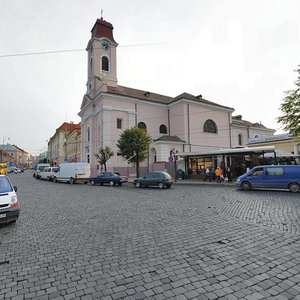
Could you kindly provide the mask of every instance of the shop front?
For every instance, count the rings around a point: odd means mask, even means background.
[[[229,149],[222,149],[198,152],[180,153],[177,155],[186,160],[185,161],[187,179],[197,179],[202,180],[205,178],[205,174],[207,167],[212,173],[217,167],[221,167],[224,170],[230,172],[232,177],[237,177],[245,173],[247,169],[263,163],[267,163],[267,159],[265,159],[265,155],[268,154],[276,161],[276,154],[275,147],[270,146],[268,147],[239,148]]]

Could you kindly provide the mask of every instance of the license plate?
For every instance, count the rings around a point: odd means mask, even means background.
[[[6,216],[6,214],[0,214],[0,218],[5,218]]]

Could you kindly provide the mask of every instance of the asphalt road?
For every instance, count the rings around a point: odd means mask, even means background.
[[[176,185],[170,189],[162,190],[154,188],[137,189],[128,183],[121,187],[74,185],[35,180],[29,170],[26,174],[10,174],[13,184],[18,186],[18,196],[21,203],[21,216],[15,225],[0,225],[0,299],[209,299],[300,299],[300,195],[287,192],[261,191],[243,192],[232,187],[201,185]]]

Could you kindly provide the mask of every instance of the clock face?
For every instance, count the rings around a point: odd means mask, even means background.
[[[102,49],[107,50],[105,51],[109,50],[110,46],[109,42],[107,41],[102,41],[101,44]]]

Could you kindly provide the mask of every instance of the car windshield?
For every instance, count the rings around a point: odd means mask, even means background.
[[[6,178],[8,177],[0,177],[0,193],[4,193],[11,192],[13,191],[12,187],[8,179]]]
[[[168,179],[172,178],[171,177],[170,174],[169,174],[165,172],[163,172],[164,176]]]

